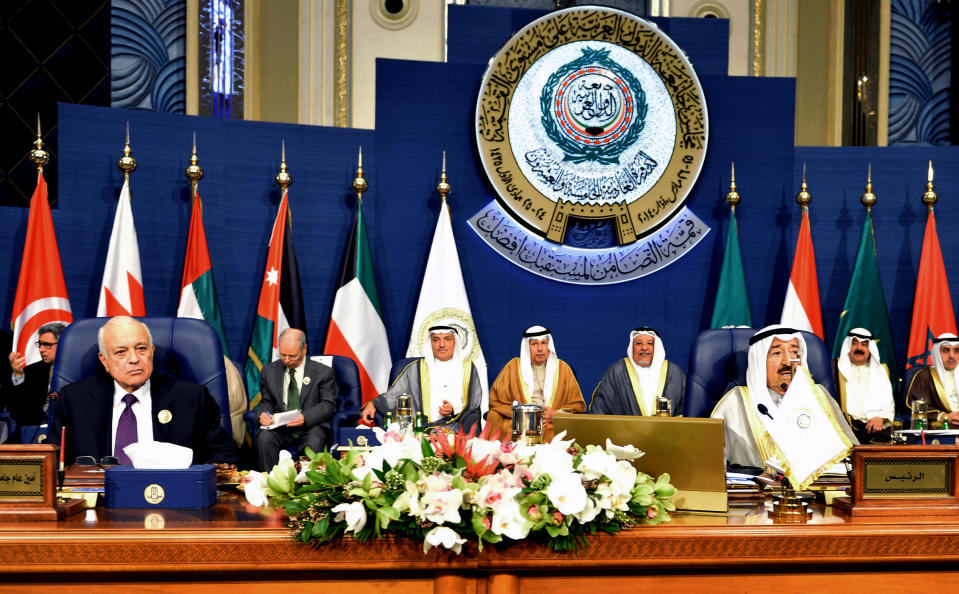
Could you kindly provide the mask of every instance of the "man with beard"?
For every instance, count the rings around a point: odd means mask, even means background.
[[[871,332],[863,328],[855,328],[849,332],[844,340],[839,358],[834,361],[833,374],[840,397],[841,407],[855,434],[861,443],[868,443],[884,435],[888,440],[888,429],[891,425],[895,412],[892,389],[886,365],[881,363],[880,356]]]
[[[630,334],[626,357],[615,362],[606,371],[593,393],[590,402],[590,414],[650,416],[657,414],[657,398],[664,397],[669,400],[671,413],[675,416],[683,414],[685,375],[678,365],[666,359],[664,346],[656,330],[648,327],[640,327],[633,330]]]
[[[959,427],[959,392],[957,392],[957,365],[959,365],[959,337],[951,333],[945,333],[934,339],[932,352],[933,366],[921,369],[913,377],[907,390],[906,405],[911,408],[913,402],[926,401],[929,421],[948,421],[950,427]]]

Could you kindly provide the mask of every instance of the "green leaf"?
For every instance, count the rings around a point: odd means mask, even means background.
[[[364,478],[362,484],[363,489],[368,492],[372,487],[373,477],[373,473],[367,473]]]
[[[421,451],[424,457],[430,457],[435,455],[433,449],[432,445],[426,437],[422,437],[420,442],[421,444]]]
[[[316,459],[317,455],[315,451],[307,445],[304,450],[305,454],[312,460]]]
[[[389,525],[391,521],[399,520],[400,516],[399,512],[391,506],[387,506],[385,507],[380,507],[376,508],[376,516],[380,524],[381,528],[385,530]]]
[[[267,484],[268,488],[279,494],[284,494],[289,493],[289,486],[280,484],[276,481],[269,475],[267,475]]]

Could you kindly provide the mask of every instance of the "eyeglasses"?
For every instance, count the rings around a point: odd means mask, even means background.
[[[75,464],[78,466],[97,466],[101,467],[119,465],[120,463],[118,458],[114,456],[105,456],[98,462],[94,456],[77,456]]]
[[[55,347],[59,343],[55,342],[52,342],[38,341],[34,344],[39,348],[51,348]]]

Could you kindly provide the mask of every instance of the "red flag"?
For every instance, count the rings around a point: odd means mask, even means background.
[[[13,345],[14,350],[25,355],[27,365],[40,360],[39,350],[35,344],[39,327],[50,322],[72,323],[73,318],[63,275],[48,199],[46,183],[41,172],[31,201],[28,224],[16,294],[12,311]]]
[[[920,261],[907,354],[906,369],[913,366],[931,364],[932,339],[943,333],[950,332],[955,334],[957,330],[949,287],[935,224],[934,214],[931,208],[928,214]]]
[[[823,331],[815,256],[807,210],[803,208],[803,212],[789,284],[781,318],[781,325],[812,332],[823,339],[824,335]]]

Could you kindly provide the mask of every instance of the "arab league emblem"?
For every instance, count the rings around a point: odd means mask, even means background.
[[[668,265],[689,251],[710,229],[683,204],[703,167],[708,137],[708,118],[702,86],[684,53],[659,28],[631,14],[610,8],[576,7],[551,13],[522,28],[493,58],[481,84],[476,110],[476,137],[480,159],[498,198],[470,219],[471,228],[494,249],[518,265],[549,278],[583,284],[599,284],[631,280]]]
[[[158,412],[158,420],[161,424],[165,424],[169,423],[172,419],[172,414],[168,409],[164,409]]]

